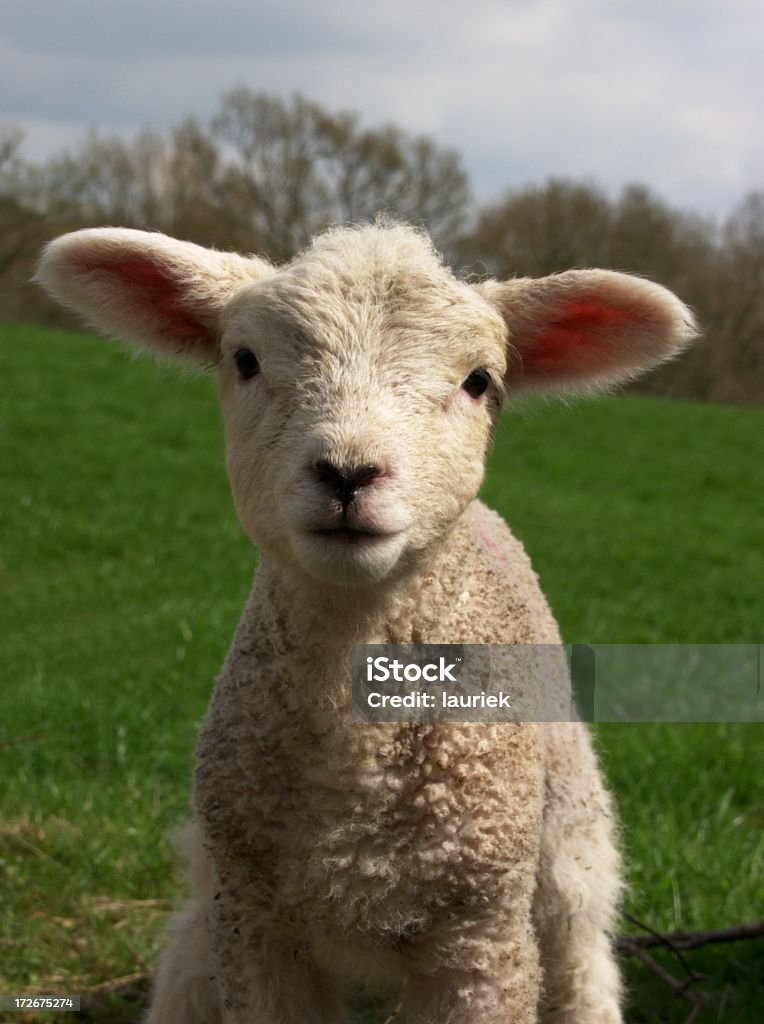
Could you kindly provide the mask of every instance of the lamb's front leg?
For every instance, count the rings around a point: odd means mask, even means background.
[[[530,909],[527,903],[504,914],[493,914],[489,920],[479,920],[466,927],[454,928],[448,936],[432,937],[414,952],[407,966],[402,1008],[404,1024],[534,1024],[537,1020],[541,978],[538,949],[531,921]]]
[[[190,899],[171,925],[171,936],[161,958],[146,1024],[292,1024],[336,1024],[342,1017],[339,1000],[332,986],[315,970],[298,942],[289,942],[289,932],[279,928],[263,899],[264,885],[243,884],[233,889],[219,881],[212,858],[205,849],[199,827],[194,823],[186,831],[183,842],[189,861]],[[246,875],[235,863],[227,867],[231,880]]]
[[[610,799],[603,787],[588,737],[580,723],[549,724],[546,737],[556,770],[548,776],[547,799],[534,918],[539,937],[544,975],[544,996],[541,1011],[542,1024],[621,1024],[621,980],[611,941],[621,890],[621,871]]]
[[[224,1024],[338,1024],[343,1015],[341,999],[333,982],[316,967],[298,935],[282,927],[259,901],[259,894],[254,887],[239,883],[236,887],[221,883],[213,901],[210,917],[210,938]]]

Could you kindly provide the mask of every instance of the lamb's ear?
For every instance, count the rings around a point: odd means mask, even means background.
[[[633,377],[675,354],[697,334],[693,313],[671,292],[655,283],[626,274],[600,270],[574,270],[539,279],[518,279],[505,282],[488,281],[477,287],[481,294],[499,309],[507,324],[510,348],[506,381],[509,394],[530,391],[594,391]]]
[[[80,314],[94,329],[160,353],[187,355],[205,361],[214,361],[218,350],[221,310],[229,298],[242,287],[273,272],[267,261],[217,251],[155,233],[115,228],[78,230],[54,240],[45,248],[35,279],[58,301]]]

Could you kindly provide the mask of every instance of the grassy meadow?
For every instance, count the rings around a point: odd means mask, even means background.
[[[236,524],[223,468],[221,432],[212,382],[139,361],[89,335],[6,325],[0,328],[0,780],[0,992],[90,992],[87,1021],[137,1021],[162,928],[178,886],[167,834],[186,814],[194,735],[250,584],[256,555]],[[625,396],[571,404],[536,403],[505,415],[490,462],[483,497],[506,516],[530,551],[568,642],[761,642],[764,571],[764,411]],[[631,885],[627,910],[656,929],[719,928],[764,916],[764,728],[760,725],[663,725],[598,726],[598,745],[620,808]],[[698,1020],[742,1024],[758,1020],[764,993],[764,942],[747,942],[689,954],[715,998]],[[631,1022],[684,1022],[690,1007],[628,961]]]

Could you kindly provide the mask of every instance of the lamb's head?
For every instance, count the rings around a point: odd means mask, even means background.
[[[236,506],[246,531],[268,556],[327,582],[363,586],[394,578],[421,563],[448,532],[479,489],[490,438],[506,393],[603,387],[665,359],[693,335],[692,316],[670,292],[650,282],[606,271],[574,271],[539,280],[521,279],[472,286],[461,282],[441,263],[424,234],[396,224],[328,231],[288,265],[277,269],[259,258],[220,253],[155,234],[119,229],[77,231],[50,244],[37,277],[55,297],[83,314],[96,328],[159,351],[189,355],[217,369],[226,434],[227,463]]]

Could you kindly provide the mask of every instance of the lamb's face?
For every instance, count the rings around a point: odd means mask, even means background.
[[[425,236],[405,226],[374,225],[328,232],[285,269],[277,270],[261,259],[210,250],[161,235],[125,229],[90,229],[66,235],[47,246],[37,278],[56,298],[83,314],[98,329],[167,355],[181,354],[218,367],[227,438],[227,461],[237,508],[247,533],[271,556],[330,583],[372,584],[414,566],[448,530],[478,490],[491,431],[501,404],[502,392],[584,390],[608,386],[665,359],[694,336],[693,317],[676,297],[656,284],[610,271],[580,270],[544,278],[488,282],[475,288],[459,283],[441,264]]]
[[[356,235],[351,242],[332,259],[320,250],[239,294],[225,312],[219,375],[226,434],[228,469],[238,513],[248,534],[271,558],[288,561],[311,575],[332,583],[369,584],[413,567],[444,534],[479,490],[491,433],[502,402],[507,330],[501,317],[473,289],[460,284],[427,253],[419,240],[411,253],[371,252]]]

